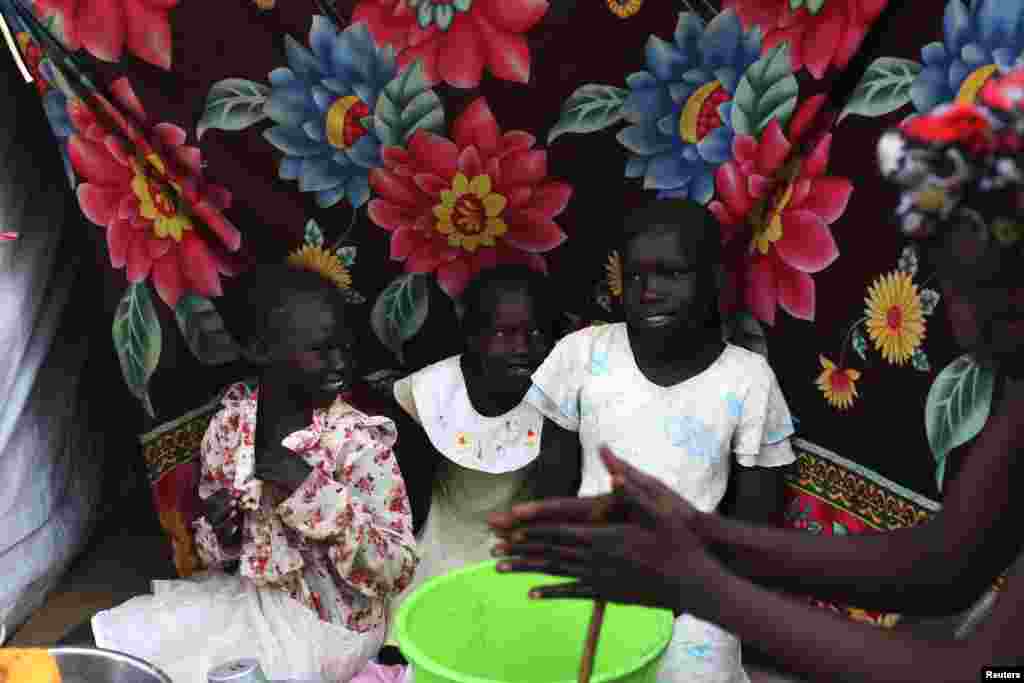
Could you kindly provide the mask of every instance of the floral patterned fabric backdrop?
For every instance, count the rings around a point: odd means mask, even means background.
[[[936,467],[963,438],[975,396],[955,368],[940,378],[925,421],[925,398],[939,371],[954,358],[940,299],[892,224],[896,195],[876,175],[874,145],[880,131],[901,119],[956,100],[970,100],[997,69],[1014,63],[1024,48],[1024,0],[722,0],[217,0],[0,0],[4,16],[41,96],[83,213],[107,241],[106,266],[119,271],[124,292],[111,327],[126,385],[156,418],[169,419],[203,402],[230,369],[244,366],[212,307],[236,274],[254,262],[288,259],[325,272],[357,302],[367,370],[412,370],[456,350],[453,303],[474,273],[508,261],[546,269],[575,322],[616,317],[617,256],[611,252],[623,213],[651,196],[687,197],[708,205],[723,225],[730,284],[721,304],[748,334],[762,335],[803,436],[921,492],[935,495]]]

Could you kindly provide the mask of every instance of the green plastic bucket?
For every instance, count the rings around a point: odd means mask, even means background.
[[[566,581],[538,574],[498,574],[495,560],[440,576],[424,584],[403,603],[397,614],[395,632],[401,652],[412,665],[416,683],[575,683],[594,602],[577,600],[529,600],[528,593],[531,588]],[[654,683],[660,660],[671,639],[674,621],[671,612],[612,604],[606,610],[592,678],[593,683]]]

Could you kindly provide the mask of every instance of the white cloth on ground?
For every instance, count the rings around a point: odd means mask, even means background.
[[[153,581],[153,595],[137,596],[115,609],[101,612],[93,617],[92,624],[97,647],[117,649],[150,662],[168,674],[174,683],[204,683],[209,670],[227,661],[248,658],[257,658],[269,680],[308,680],[320,677],[327,683],[346,683],[364,668],[384,643],[385,626],[363,634],[323,621],[316,614],[281,590],[271,587],[260,587],[244,577],[211,571],[181,581]]]

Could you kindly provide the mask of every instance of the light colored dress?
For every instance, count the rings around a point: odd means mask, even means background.
[[[421,562],[412,585],[395,603],[395,607],[426,581],[454,570],[491,559],[490,552],[496,540],[487,523],[488,515],[530,498],[530,470],[539,455],[544,418],[533,406],[524,402],[504,415],[493,417],[482,416],[472,406],[461,369],[459,355],[439,362],[395,383],[394,394],[398,403],[412,419],[422,426],[431,444],[444,457],[442,481],[444,487],[435,489],[427,519],[418,539]]]
[[[636,364],[624,323],[585,328],[562,339],[536,373],[526,400],[562,427],[579,433],[583,451],[582,496],[593,496],[611,491],[611,480],[598,454],[603,443],[632,465],[662,480],[703,512],[715,511],[725,494],[734,460],[740,466],[774,467],[788,465],[796,460],[788,441],[794,430],[791,416],[773,372],[763,356],[730,344],[706,370],[688,380],[664,389],[647,379]],[[747,681],[738,640],[724,630],[685,614],[676,621],[674,635],[658,679],[660,683],[708,682],[739,683]]]
[[[397,437],[392,420],[364,415],[339,398],[328,410],[317,410],[309,427],[291,434],[281,442],[314,469],[291,495],[253,478],[257,393],[238,383],[226,392],[222,409],[213,418],[202,443],[202,478],[198,492],[204,500],[220,490],[228,490],[241,498],[243,540],[240,548],[223,548],[204,517],[196,522],[199,557],[212,570],[238,559],[238,575],[215,571],[188,581],[156,582],[153,596],[141,596],[96,617],[93,622],[98,645],[136,654],[160,666],[181,683],[203,680],[207,670],[227,659],[254,655],[272,680],[316,676],[346,682],[378,652],[386,634],[390,601],[410,584],[418,564],[407,493],[392,449]]]

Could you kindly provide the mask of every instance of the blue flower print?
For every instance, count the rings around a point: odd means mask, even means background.
[[[589,370],[592,375],[596,376],[608,374],[610,370],[608,356],[608,352],[601,350],[594,350],[591,356],[589,367]]]
[[[353,207],[360,208],[369,198],[368,172],[381,164],[380,142],[370,121],[380,93],[398,72],[393,48],[382,48],[375,45],[365,24],[354,24],[339,33],[327,17],[314,16],[309,36],[312,53],[288,35],[284,39],[289,67],[276,68],[269,76],[271,90],[264,111],[277,125],[264,132],[265,139],[285,154],[280,166],[279,177],[285,180],[298,180],[300,191],[315,193],[317,205],[327,208],[346,198]]]
[[[46,91],[43,100],[44,111],[53,132],[58,141],[65,171],[72,189],[77,186],[77,180],[68,154],[68,144],[70,137],[77,132],[67,111],[68,100],[63,91],[58,88],[54,87]],[[45,61],[43,67],[49,66]]]
[[[562,403],[560,409],[563,415],[564,415],[571,420],[575,421],[580,418],[579,409],[579,402],[570,396],[565,398]]]
[[[712,649],[710,645],[706,644],[694,644],[687,646],[686,650],[689,655],[695,658],[704,659],[710,656]]]
[[[770,444],[777,443],[792,436],[795,431],[794,423],[788,419],[776,428],[767,431],[764,437],[764,442]]]
[[[706,205],[714,193],[714,171],[731,158],[734,132],[731,122],[731,100],[744,73],[760,56],[763,39],[759,28],[745,33],[738,17],[732,9],[720,13],[707,25],[694,13],[680,13],[672,44],[652,35],[646,46],[646,70],[631,75],[626,79],[630,92],[623,106],[623,114],[630,125],[618,134],[618,141],[631,152],[624,175],[631,178],[644,178],[644,188],[659,190],[658,196],[688,198]]]
[[[943,21],[944,41],[926,44],[921,51],[923,66],[911,88],[911,99],[918,112],[924,113],[940,105],[956,101],[973,102],[984,83],[1000,69],[1007,69],[1017,63],[1024,46],[1024,0],[976,0],[967,4],[962,0],[949,0],[946,6]]]
[[[726,404],[729,417],[734,420],[739,420],[742,415],[743,402],[734,393],[730,392],[725,397]]]
[[[668,418],[665,423],[666,434],[673,446],[686,450],[690,456],[695,458],[706,464],[710,464],[720,458],[717,446],[717,441],[714,432],[697,419],[687,416],[673,416]]]

